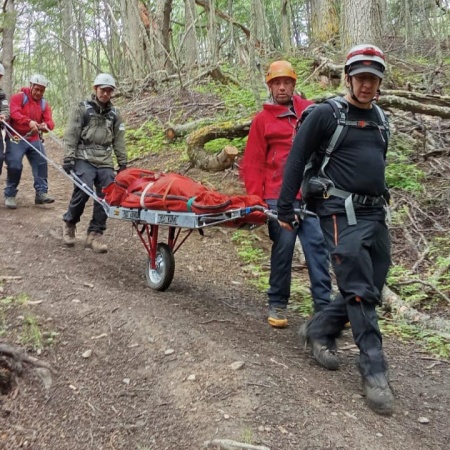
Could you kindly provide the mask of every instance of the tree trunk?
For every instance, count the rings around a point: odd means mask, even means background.
[[[5,11],[3,19],[3,43],[2,62],[5,69],[5,74],[3,78],[3,85],[7,98],[9,98],[13,92],[13,78],[14,80],[13,66],[15,57],[14,52],[14,37],[17,19],[17,14],[15,10],[15,4],[14,0],[8,0],[5,5]]]
[[[339,32],[339,18],[337,8],[337,3],[333,0],[310,0],[310,9],[311,13],[310,22],[311,40],[313,44],[317,46],[333,42],[336,38]]]
[[[292,49],[292,29],[291,20],[292,20],[290,4],[290,0],[281,0],[281,37],[283,46],[283,50],[289,54],[291,53]]]
[[[77,30],[74,14],[73,5],[71,0],[59,0],[59,6],[61,10],[61,17],[63,32],[61,44],[65,63],[67,68],[67,74],[68,78],[67,83],[74,88],[74,92],[83,92],[82,74],[80,71],[79,56],[76,51],[78,41]],[[71,100],[71,104],[80,100],[72,95]]]
[[[155,12],[156,26],[154,31],[155,49],[155,56],[157,63],[158,70],[164,70],[170,74],[174,72],[174,65],[171,57],[170,44],[171,33],[170,20],[172,9],[172,4],[173,0],[157,0],[156,13]]]
[[[196,32],[196,28],[198,19],[196,8],[195,0],[185,0],[185,30],[183,44],[180,46],[184,54],[184,62],[188,70],[191,71],[193,67],[198,66],[198,44]]]
[[[344,51],[355,45],[364,43],[379,44],[383,37],[382,30],[382,9],[381,0],[346,0],[341,3],[341,20],[340,27],[341,45]]]

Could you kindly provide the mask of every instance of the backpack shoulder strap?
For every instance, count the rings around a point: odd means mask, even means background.
[[[22,104],[23,107],[26,103],[27,105],[28,100],[29,100],[27,95],[24,91],[23,93]],[[40,103],[42,111],[44,111],[46,106],[46,100],[43,98],[42,98]]]
[[[378,106],[374,101],[372,104],[376,111],[378,115],[380,123],[383,126],[379,129],[385,131],[387,139],[388,138],[390,137],[390,129],[388,120],[386,115],[383,109]]]
[[[25,92],[23,92],[22,105],[23,107],[28,101],[28,97]]]
[[[91,104],[87,101],[82,101],[83,106],[84,104],[85,111],[83,117],[83,128],[86,127],[89,123],[92,116],[95,112],[95,111]]]
[[[343,98],[339,97],[334,98],[325,100],[333,109],[333,114],[335,118],[337,123],[336,128],[327,145],[325,149],[325,153],[319,172],[320,175],[325,176],[324,170],[330,159],[331,154],[338,146],[341,142],[344,136],[344,131],[346,126],[348,125],[347,120],[348,104]]]

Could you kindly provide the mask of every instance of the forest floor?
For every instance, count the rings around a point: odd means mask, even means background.
[[[71,181],[50,166],[50,193],[57,201],[49,206],[35,206],[30,171],[27,162],[18,196],[18,210],[9,210],[0,204],[0,342],[27,348],[29,354],[51,365],[55,371],[50,378],[26,363],[9,392],[0,396],[0,449],[69,450],[192,450],[217,447],[204,442],[222,438],[275,450],[294,449],[367,449],[378,450],[447,449],[450,438],[450,364],[427,355],[416,344],[404,344],[389,336],[384,341],[396,403],[393,417],[378,416],[366,407],[355,362],[356,350],[349,330],[339,341],[340,370],[332,373],[318,366],[298,342],[297,331],[303,319],[291,312],[289,328],[275,331],[266,323],[266,294],[255,289],[232,241],[233,228],[211,227],[202,235],[194,233],[177,251],[175,277],[167,292],[155,292],[147,286],[145,275],[146,252],[128,222],[110,219],[105,237],[110,250],[104,256],[83,248],[85,233],[93,206],[89,205],[78,228],[78,242],[73,249],[62,244],[62,218],[72,191]],[[152,170],[162,169],[177,156],[169,151],[140,160],[139,165]],[[238,181],[235,172],[210,175],[220,190]],[[62,160],[62,149],[48,138],[47,151],[56,163]],[[40,352],[32,351],[31,344],[39,334],[45,339]],[[193,169],[186,174],[195,179],[201,175]],[[306,274],[297,271],[294,276],[306,278]],[[261,226],[260,237],[268,240]]]

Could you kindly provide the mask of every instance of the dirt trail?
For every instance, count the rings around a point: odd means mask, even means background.
[[[105,255],[96,255],[82,246],[91,207],[87,209],[78,230],[79,241],[74,249],[64,248],[61,238],[61,219],[72,190],[71,183],[54,169],[50,169],[50,193],[56,196],[56,202],[48,206],[35,206],[29,168],[26,167],[18,198],[19,208],[13,212],[0,205],[0,276],[22,276],[5,284],[3,296],[15,296],[24,293],[39,304],[7,310],[13,328],[23,320],[24,309],[38,316],[41,329],[59,333],[55,345],[46,348],[39,357],[53,365],[58,371],[47,391],[31,369],[18,379],[18,392],[0,397],[0,449],[27,448],[61,450],[81,449],[199,450],[205,441],[220,438],[266,446],[273,450],[294,449],[447,449],[449,440],[450,365],[429,360],[413,346],[386,339],[385,346],[391,369],[392,384],[397,400],[395,415],[391,419],[378,416],[365,407],[349,333],[340,341],[342,368],[336,372],[328,372],[318,366],[298,345],[296,331],[301,319],[294,314],[290,318],[291,326],[285,330],[273,330],[265,322],[265,294],[256,292],[249,284],[231,241],[232,230],[217,227],[206,231],[204,238],[194,233],[175,255],[176,271],[172,286],[163,294],[147,288],[144,272],[145,251],[128,223],[109,219],[106,236],[110,251]],[[48,151],[57,162],[61,160],[61,150],[49,142]],[[241,370],[232,370],[231,364],[238,361],[245,362]],[[158,168],[158,161],[153,158],[151,168]],[[427,424],[419,423],[421,416],[429,419]],[[82,357],[87,350],[92,350],[91,357]]]

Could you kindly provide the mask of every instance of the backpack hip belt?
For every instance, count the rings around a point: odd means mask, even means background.
[[[331,195],[341,198],[345,198],[345,209],[348,222],[349,225],[356,225],[357,222],[354,207],[355,203],[359,205],[368,206],[383,206],[386,210],[386,211],[389,218],[389,212],[387,211],[388,205],[386,200],[384,196],[373,196],[357,194],[352,193],[330,186],[325,192],[326,196],[323,198],[327,198]]]

